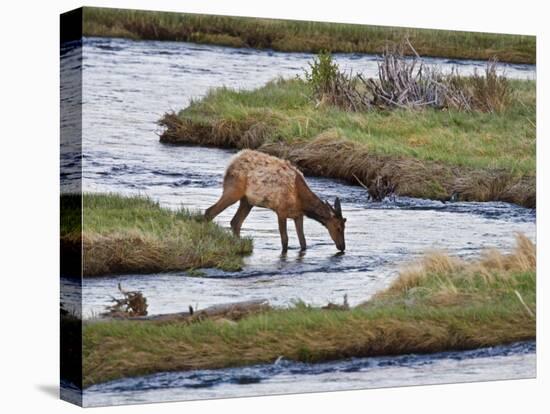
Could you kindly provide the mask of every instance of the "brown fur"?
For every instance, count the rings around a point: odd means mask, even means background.
[[[205,215],[206,219],[211,220],[232,204],[240,200],[240,205],[231,223],[234,233],[238,236],[243,222],[254,206],[267,208],[276,212],[278,218],[283,250],[287,251],[288,241],[286,226],[286,220],[290,218],[294,220],[301,248],[305,250],[306,244],[303,232],[303,216],[305,215],[318,221],[328,229],[331,236],[340,250],[345,250],[344,233],[344,226],[345,220],[341,215],[340,205],[338,200],[334,208],[321,200],[309,189],[302,173],[289,162],[257,151],[249,150],[242,150],[230,162],[225,172],[222,197],[213,206],[206,210]]]

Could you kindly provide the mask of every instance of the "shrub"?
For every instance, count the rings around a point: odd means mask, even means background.
[[[312,72],[305,71],[305,77],[307,82],[318,105],[325,103],[347,110],[355,111],[366,110],[370,108],[370,100],[357,88],[358,78],[340,71],[338,65],[334,62],[330,53],[326,52],[321,52],[309,65]]]
[[[322,51],[313,59],[313,63],[309,63],[310,71],[305,70],[305,77],[315,96],[321,97],[325,94],[329,94],[332,90],[332,86],[335,81],[341,74],[338,65],[333,60],[332,55],[328,52]]]

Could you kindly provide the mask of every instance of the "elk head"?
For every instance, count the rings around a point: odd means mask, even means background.
[[[330,209],[330,218],[326,221],[325,225],[338,250],[343,251],[345,250],[345,240],[344,235],[346,218],[343,218],[342,213],[341,206],[339,198],[335,198],[334,206],[332,206],[326,200],[325,203]]]

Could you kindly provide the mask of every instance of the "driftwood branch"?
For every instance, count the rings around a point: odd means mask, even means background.
[[[370,182],[370,186],[368,186],[362,181],[354,174],[352,174],[357,181],[361,187],[365,188],[368,192],[368,199],[377,202],[383,201],[387,197],[393,197],[397,189],[397,185],[391,182],[390,178],[378,176]]]
[[[182,322],[187,322],[191,323],[208,319],[218,320],[235,321],[247,316],[263,312],[272,308],[267,300],[252,300],[226,304],[216,305],[200,310],[193,309],[190,307],[189,311],[145,316],[147,315],[138,316],[116,315],[118,314],[108,315],[103,314],[109,319],[122,319],[132,321],[146,321],[169,322],[175,321]]]
[[[112,297],[113,304],[106,307],[106,311],[101,316],[108,317],[125,318],[142,316],[147,315],[147,309],[148,307],[146,299],[140,291],[125,291],[119,282],[118,287],[119,292],[122,294],[122,298],[118,298]]]

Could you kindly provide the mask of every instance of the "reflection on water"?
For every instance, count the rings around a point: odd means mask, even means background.
[[[230,273],[212,269],[205,270],[205,277],[190,277],[184,272],[147,275],[131,275],[85,279],[82,286],[84,317],[99,313],[116,293],[119,281],[127,289],[144,291],[151,314],[181,311],[191,305],[200,309],[211,305],[251,299],[266,299],[276,306],[286,306],[298,299],[313,305],[341,302],[346,294],[351,305],[365,300],[392,281],[400,264],[412,260],[427,250],[442,249],[466,257],[477,256],[482,249],[494,247],[505,250],[513,248],[515,231],[535,239],[535,212],[505,203],[447,203],[398,197],[395,203],[368,204],[364,190],[334,180],[308,177],[311,188],[323,198],[330,200],[340,196],[347,222],[345,255],[338,255],[325,229],[311,219],[304,222],[309,248],[305,255],[298,254],[296,233],[289,231],[291,250],[286,258],[280,257],[280,243],[275,214],[271,211],[254,208],[243,226],[242,235],[254,238],[254,253],[247,258],[243,272]],[[83,59],[79,58],[79,48],[69,45],[61,51],[65,68],[83,66],[83,190],[148,195],[169,208],[183,207],[204,210],[220,197],[223,170],[234,151],[193,147],[176,147],[159,144],[156,122],[167,110],[178,110],[213,87],[255,88],[278,76],[289,77],[301,74],[312,55],[236,49],[182,43],[88,38],[83,41]],[[209,390],[182,392],[178,377],[186,384],[196,380],[200,385],[208,382],[205,378],[237,375],[233,369],[207,373],[167,374],[116,383],[113,388],[99,386],[86,391],[91,405],[115,403],[305,391],[534,376],[534,345],[527,352],[513,352],[509,355],[475,354],[458,362],[451,357],[423,357],[410,364],[369,365],[373,359],[356,371],[335,370],[341,374],[317,372],[312,365],[302,374],[294,373],[297,366],[284,361],[275,375],[250,384],[223,380]],[[335,55],[341,67],[373,75],[376,70],[376,58],[368,55]],[[439,65],[446,70],[456,64],[464,75],[484,66],[482,62],[427,59],[427,63]],[[535,67],[528,65],[506,65],[506,75],[513,77],[535,79]],[[65,301],[69,302],[80,293],[71,280],[64,280]],[[233,205],[215,220],[227,228],[235,209]],[[265,368],[253,367],[254,376]],[[61,163],[71,164],[69,154]],[[404,361],[387,357],[387,361]]]

